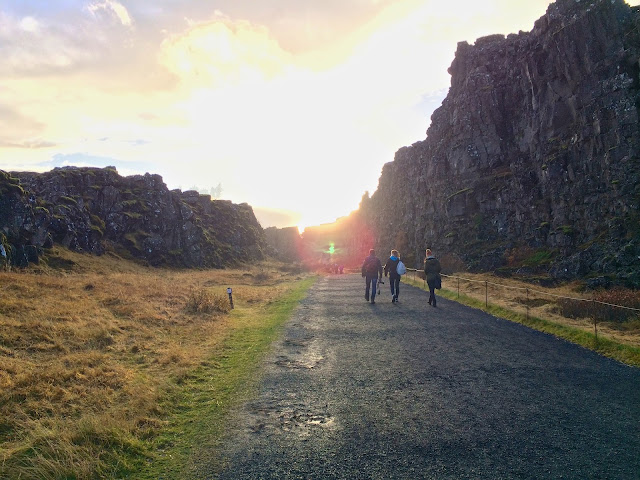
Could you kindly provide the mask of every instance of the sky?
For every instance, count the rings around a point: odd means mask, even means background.
[[[45,172],[59,166],[115,166],[121,175],[159,173],[169,188],[221,191],[220,198],[251,205],[262,227],[307,226],[330,222],[355,210],[365,192],[374,193],[382,168],[399,148],[425,139],[432,112],[442,103],[450,84],[449,68],[459,41],[472,42],[488,34],[530,31],[552,2],[545,0],[157,0],[0,0],[0,170]]]

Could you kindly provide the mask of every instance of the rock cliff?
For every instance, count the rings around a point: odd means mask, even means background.
[[[164,265],[194,267],[219,267],[262,258],[266,244],[263,231],[249,205],[217,200],[194,191],[168,190],[160,176],[150,174],[121,177],[112,166],[103,169],[67,167],[40,174],[28,172],[0,172],[0,239],[11,252],[12,262],[17,265],[25,265],[38,260],[39,252],[58,243],[73,250],[102,255],[107,245],[119,252],[147,262],[151,265]]]
[[[630,7],[621,0],[557,0],[528,32],[479,38],[473,46],[461,41],[449,71],[452,85],[441,107],[434,112],[426,139],[397,151],[394,161],[384,166],[376,193],[362,201],[360,214],[377,234],[376,245],[384,251],[397,246],[413,264],[420,265],[426,246],[473,271],[522,271],[558,279],[590,278],[593,284],[621,283],[640,287],[640,64],[640,13],[637,7]]]

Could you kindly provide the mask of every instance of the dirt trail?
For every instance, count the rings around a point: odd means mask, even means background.
[[[561,479],[640,479],[640,369],[628,367],[556,338],[440,298],[436,309],[427,305],[427,292],[401,284],[400,304],[392,304],[386,287],[374,306],[365,302],[363,280],[355,274],[322,278],[298,308],[266,364],[258,395],[238,412],[222,451],[223,471],[214,471],[220,457],[196,466],[195,478],[226,479]]]

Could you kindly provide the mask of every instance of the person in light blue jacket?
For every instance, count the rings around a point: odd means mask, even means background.
[[[397,271],[398,264],[400,261],[400,256],[398,251],[394,249],[395,250],[391,250],[391,254],[384,267],[384,272],[385,278],[388,274],[389,279],[390,289],[392,297],[392,303],[398,302],[400,280],[401,276]]]

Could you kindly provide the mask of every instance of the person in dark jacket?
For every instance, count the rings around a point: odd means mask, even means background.
[[[383,269],[380,260],[375,255],[374,249],[369,250],[369,256],[365,258],[362,267],[362,276],[366,278],[365,299],[373,304],[375,303],[376,289],[378,279],[382,280]]]
[[[425,276],[430,292],[428,303],[434,307],[436,307],[435,289],[440,287],[441,277],[440,279],[441,265],[430,249],[426,249],[426,257],[424,263],[424,268]]]
[[[400,260],[399,251],[395,250],[391,250],[391,254],[384,267],[384,272],[385,278],[388,274],[389,278],[389,281],[392,298],[392,303],[396,303],[398,301],[399,291],[399,287],[401,276],[397,272],[397,267]]]

